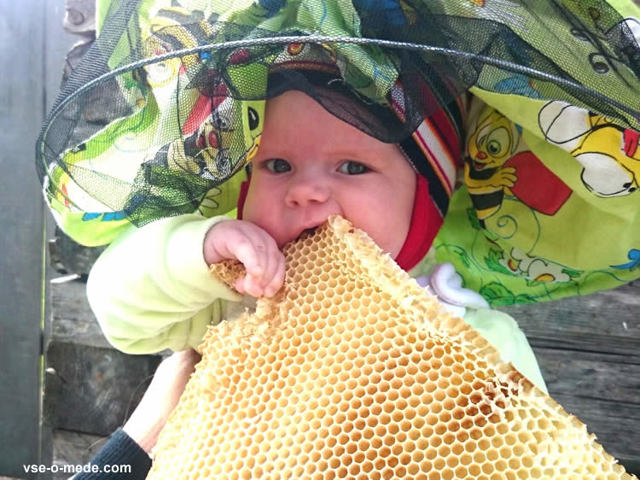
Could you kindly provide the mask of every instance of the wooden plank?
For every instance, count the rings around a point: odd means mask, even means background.
[[[23,464],[39,463],[39,409],[42,273],[42,227],[43,211],[34,166],[34,144],[43,115],[44,98],[43,88],[44,0],[24,0],[20,2],[3,2],[0,18],[0,58],[6,59],[0,82],[0,174],[3,179],[2,198],[3,207],[0,211],[0,224],[3,228],[0,237],[0,306],[0,364],[2,368],[0,386],[0,436],[2,443],[0,450],[0,475],[24,477]]]
[[[536,304],[505,307],[500,309],[517,316],[519,324],[532,336],[538,339],[549,339],[558,338],[557,332],[563,332],[569,334],[592,334],[597,337],[606,336],[637,341],[640,337],[640,280],[615,289],[585,296],[573,297],[557,301]]]
[[[147,386],[160,359],[156,356],[137,356],[127,355],[112,349],[99,348],[69,343],[52,342],[47,353],[49,369],[53,369],[57,381],[48,382],[47,393],[49,414],[54,414],[54,420],[50,422],[57,428],[86,433],[105,436],[122,426],[139,401]]]
[[[71,343],[102,348],[110,348],[110,345],[104,336],[97,322],[90,309],[85,291],[87,285],[79,280],[58,284],[54,283],[50,284],[51,298],[51,342]]]
[[[47,363],[49,374],[46,381],[45,416],[52,428],[102,435],[107,435],[122,425],[138,402],[161,358],[156,355],[126,355],[113,349],[104,336],[89,306],[85,292],[86,284],[80,281],[50,284],[52,311],[52,330],[47,352]]]
[[[623,287],[582,297],[575,297],[547,303],[500,308],[515,318],[527,336],[536,354],[551,396],[567,410],[583,421],[608,452],[620,460],[630,472],[640,474],[640,281]]]
[[[638,365],[620,364],[615,355],[593,354],[585,352],[540,349],[535,352],[539,356],[542,369],[547,372],[546,376],[548,387],[553,397],[557,401],[570,413],[574,414],[588,426],[588,430],[596,435],[607,451],[625,464],[632,460],[640,461],[640,448],[638,428],[640,424],[640,403],[637,397],[638,387]]]

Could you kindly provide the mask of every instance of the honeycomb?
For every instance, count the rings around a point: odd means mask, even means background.
[[[509,365],[500,362],[498,352],[462,320],[451,316],[366,236],[340,217],[332,217],[326,226],[286,247],[287,275],[285,286],[273,299],[259,299],[255,313],[210,328],[201,347],[203,357],[158,442],[149,479],[185,479],[208,478],[231,479],[446,479],[634,479],[598,444],[583,424]],[[240,272],[238,265],[214,265],[217,274],[230,283]]]

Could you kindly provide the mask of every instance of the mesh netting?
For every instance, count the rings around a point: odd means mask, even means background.
[[[233,179],[256,152],[262,127],[265,99],[295,88],[309,94],[335,115],[380,140],[397,143],[408,136],[425,117],[447,105],[472,86],[495,93],[564,101],[610,117],[622,127],[640,128],[640,50],[633,31],[637,23],[625,19],[605,1],[568,2],[541,0],[526,5],[510,0],[478,1],[374,0],[273,2],[236,2],[222,8],[198,1],[123,0],[109,3],[97,39],[64,86],[38,140],[37,165],[49,203],[68,233],[83,243],[107,243],[122,226],[132,223],[138,226],[162,217],[206,209],[208,213],[226,213],[235,207],[237,181]],[[89,236],[81,233],[84,222],[97,219]]]

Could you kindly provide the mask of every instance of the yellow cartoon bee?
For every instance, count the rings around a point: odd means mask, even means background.
[[[618,126],[605,117],[563,102],[555,101],[547,103],[541,110],[539,116],[539,125],[547,140],[569,152],[583,167],[581,178],[585,187],[595,194],[604,197],[627,195],[637,190],[640,182],[640,149],[638,145],[639,136],[638,132]]]
[[[515,172],[515,168],[504,165],[512,156],[520,142],[520,133],[517,127],[498,111],[488,108],[483,111],[477,126],[468,139],[467,151],[468,155],[465,162],[464,175],[466,185],[479,220],[482,221],[492,215],[499,209],[506,191],[516,183],[517,179]]]
[[[160,160],[159,155],[164,157],[164,162],[170,169],[179,170],[200,176],[205,179],[214,181],[229,175],[232,167],[232,162],[227,150],[233,133],[233,127],[230,115],[233,104],[231,100],[227,99],[219,105],[199,127],[196,131],[183,139],[178,139],[166,146],[165,154],[162,150],[156,155],[156,160]]]
[[[156,154],[155,162],[172,170],[179,170],[199,176],[204,179],[212,181],[218,181],[231,175],[246,162],[250,161],[257,151],[260,141],[260,115],[250,104],[244,105],[228,97],[200,124],[197,130],[183,139],[178,139],[165,146]],[[233,124],[234,115],[239,115],[239,108],[244,108],[248,130],[252,136],[244,156],[235,159],[230,156],[229,147],[233,142],[234,135],[240,135],[244,132],[238,133]]]

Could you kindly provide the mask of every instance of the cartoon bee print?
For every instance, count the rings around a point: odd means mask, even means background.
[[[517,127],[498,111],[491,109],[486,109],[482,113],[479,123],[468,139],[467,150],[468,155],[465,161],[464,176],[466,185],[479,220],[482,221],[494,214],[501,206],[505,192],[517,182],[515,168],[505,165],[515,151],[520,141],[520,133]]]
[[[640,182],[640,162],[639,133],[633,130],[623,128],[604,116],[589,112],[582,108],[558,101],[554,101],[546,104],[540,111],[538,120],[540,128],[548,141],[569,152],[583,167],[581,179],[586,188],[597,196],[606,197],[627,195],[637,190]]]

